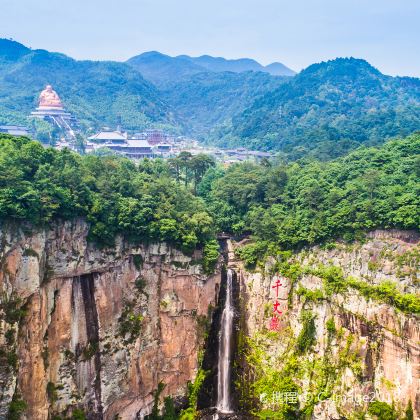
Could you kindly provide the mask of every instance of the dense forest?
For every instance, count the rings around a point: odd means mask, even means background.
[[[0,136],[0,220],[19,220],[41,225],[58,218],[65,219],[84,217],[91,223],[91,239],[103,245],[111,244],[118,233],[134,241],[167,241],[188,252],[208,244],[208,252],[215,247],[214,234],[222,231],[237,235],[252,235],[256,241],[247,251],[251,260],[265,253],[320,243],[339,237],[351,240],[369,230],[380,227],[389,228],[417,229],[420,223],[420,134],[415,134],[404,139],[391,141],[380,147],[362,147],[345,157],[326,163],[305,159],[290,163],[235,164],[227,168],[216,166],[214,160],[204,155],[193,156],[187,152],[167,161],[145,159],[138,165],[126,159],[113,156],[81,156],[66,149],[62,151],[43,147],[37,142],[5,135]]]
[[[213,260],[204,262],[205,266],[214,263],[218,255],[214,255],[214,223],[202,199],[197,197],[181,182],[176,182],[176,172],[172,175],[170,166],[162,161],[144,161],[138,166],[129,160],[115,157],[81,156],[66,149],[62,151],[43,147],[40,143],[24,138],[16,138],[6,135],[0,135],[0,220],[27,222],[34,226],[41,226],[58,219],[64,220],[83,217],[91,224],[90,239],[101,246],[113,244],[117,234],[121,234],[131,241],[139,242],[166,241],[189,253],[198,247],[204,247],[205,257],[213,255]],[[199,157],[192,159],[187,155],[189,161],[188,176],[197,182],[203,172],[213,162]],[[174,167],[181,168],[181,160],[174,163]]]
[[[318,243],[328,243],[329,239],[341,238],[352,240],[367,231],[378,227],[387,228],[418,229],[420,225],[420,133],[399,140],[390,141],[381,147],[362,147],[344,157],[325,163],[304,158],[294,163],[273,165],[237,164],[225,169],[209,169],[199,186],[200,195],[205,198],[210,211],[214,216],[218,230],[254,236],[255,243],[247,248],[248,258],[254,261],[262,254],[287,249],[295,249]]]
[[[218,143],[224,145],[241,145],[251,148],[276,149],[287,153],[290,157],[297,158],[310,154],[322,159],[339,156],[363,143],[373,145],[378,144],[388,138],[408,135],[420,127],[420,80],[415,78],[385,76],[365,61],[352,58],[334,60],[309,66],[286,84],[256,100],[252,106],[233,117],[231,125],[223,128],[215,138]]]

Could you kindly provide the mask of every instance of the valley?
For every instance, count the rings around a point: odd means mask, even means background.
[[[133,2],[77,4],[20,5],[16,28],[38,34],[24,43],[0,37],[0,420],[420,420],[420,83],[414,37],[415,8],[368,4],[336,14],[345,2],[315,8],[311,4],[238,2],[229,13],[230,3],[180,2]],[[398,47],[384,40],[390,33],[398,37]],[[59,6],[57,16],[41,13]],[[387,25],[380,32],[375,25],[383,19]],[[214,24],[206,27],[206,18],[213,13]],[[346,34],[352,32],[357,43],[352,46]],[[52,50],[28,47],[29,41]],[[410,64],[400,57],[407,48]],[[394,25],[406,13],[403,26]],[[293,7],[300,12],[289,20]]]

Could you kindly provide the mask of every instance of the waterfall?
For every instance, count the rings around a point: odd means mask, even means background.
[[[226,297],[225,305],[223,311],[221,321],[221,326],[219,340],[218,365],[218,384],[217,409],[219,412],[226,413],[232,412],[230,396],[231,378],[231,370],[232,336],[234,312],[232,293],[232,285],[233,271],[228,269],[227,274]]]

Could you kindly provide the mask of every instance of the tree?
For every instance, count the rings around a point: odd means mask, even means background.
[[[179,167],[181,171],[184,170],[184,179],[185,187],[187,187],[189,180],[189,176],[190,162],[192,158],[192,154],[191,153],[186,151],[182,151],[176,158],[178,162]]]
[[[197,193],[197,186],[209,168],[214,167],[216,163],[213,157],[205,154],[201,154],[194,156],[190,159],[189,166],[193,173],[194,183],[194,192]]]

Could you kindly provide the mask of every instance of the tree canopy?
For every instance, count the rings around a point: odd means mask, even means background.
[[[193,195],[191,191],[175,181],[170,174],[170,168],[165,162],[158,160],[145,160],[137,166],[130,160],[114,156],[81,156],[66,149],[60,151],[50,148],[44,148],[40,143],[24,138],[16,138],[6,135],[0,135],[0,220],[28,221],[35,225],[45,224],[55,219],[71,219],[83,216],[91,224],[90,238],[101,244],[112,244],[117,234],[122,234],[133,241],[167,241],[189,252],[213,239],[213,220],[206,209],[203,200]]]
[[[221,172],[211,171],[207,173],[198,189],[201,195],[205,198],[219,230],[231,232],[253,234],[258,240],[271,242],[283,248],[294,248],[326,241],[330,238],[342,237],[352,239],[360,232],[376,228],[389,228],[418,229],[420,222],[420,185],[419,181],[420,167],[420,134],[415,134],[402,140],[390,141],[381,147],[361,148],[344,157],[327,163],[306,159],[300,160],[294,163],[265,166],[248,163],[236,164]]]

